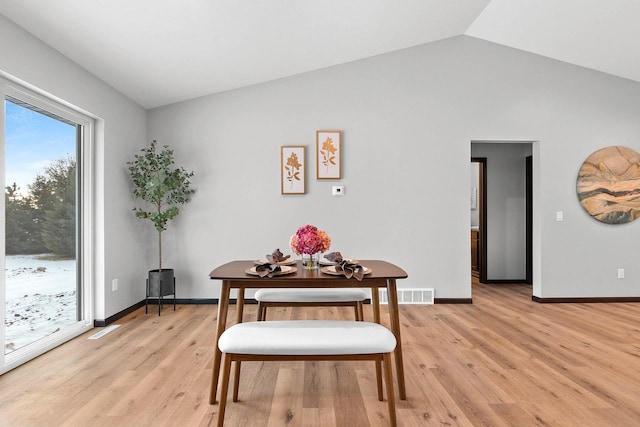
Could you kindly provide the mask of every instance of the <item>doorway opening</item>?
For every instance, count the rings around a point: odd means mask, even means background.
[[[532,142],[471,141],[471,187],[472,191],[471,222],[472,277],[480,283],[491,284],[510,283],[533,284],[533,249],[533,146]],[[474,206],[474,195],[477,199]]]

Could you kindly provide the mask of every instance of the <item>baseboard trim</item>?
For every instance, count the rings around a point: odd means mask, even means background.
[[[202,305],[214,305],[218,303],[218,298],[190,298],[184,299],[176,298],[176,304],[187,305],[195,304]],[[162,298],[163,305],[173,305],[173,298]],[[149,298],[148,302],[150,306],[151,305],[156,305],[160,302],[158,298]],[[251,304],[250,300],[245,300],[245,304]],[[230,303],[235,304],[235,299],[231,300],[230,299]],[[143,300],[142,302],[144,307],[145,300]]]
[[[640,297],[568,297],[564,297],[560,298],[556,297],[550,298],[543,298],[535,296],[532,296],[532,301],[539,303],[635,303],[640,302]]]
[[[435,298],[434,300],[434,304],[472,304],[472,298]]]
[[[176,299],[176,304],[185,304],[208,305],[217,305],[220,299],[216,298],[212,298],[208,299],[204,298],[193,298],[191,299]],[[246,305],[259,303],[253,298],[245,298],[244,303]],[[173,298],[163,298],[163,304],[173,304]],[[157,298],[149,299],[149,304],[157,305],[159,300]],[[237,299],[232,298],[229,301],[230,304],[237,304]],[[362,302],[365,304],[370,304],[372,300],[366,299]],[[142,301],[142,306],[144,306],[145,300]]]
[[[94,319],[94,327],[103,327],[107,326],[112,323],[129,314],[145,305],[145,301],[143,300],[109,317],[105,319]]]
[[[513,279],[509,280],[505,279],[494,279],[490,280],[486,280],[480,283],[487,284],[527,284],[527,283],[526,279]]]

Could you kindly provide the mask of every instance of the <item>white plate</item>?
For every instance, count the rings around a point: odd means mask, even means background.
[[[297,268],[296,267],[284,266],[280,266],[280,271],[273,274],[276,275],[284,275],[296,272]],[[258,276],[259,275],[257,271],[256,272],[256,267],[252,267],[245,270],[245,273]]]
[[[321,272],[332,275],[342,275],[345,274],[341,271],[336,271],[336,267],[333,265],[330,266],[322,267]],[[369,274],[373,271],[370,268],[364,267],[363,268],[363,274]]]
[[[287,259],[288,260],[278,262],[278,265],[292,265],[296,264],[296,259],[291,258]],[[258,265],[264,264],[269,262],[267,258],[262,258],[253,262]]]

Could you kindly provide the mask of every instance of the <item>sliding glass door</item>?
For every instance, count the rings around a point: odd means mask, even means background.
[[[91,289],[84,258],[84,199],[83,155],[89,122],[64,108],[28,93],[5,87],[4,94],[3,146],[4,160],[4,275],[2,283],[4,320],[2,327],[4,366],[10,368],[68,339],[91,325],[90,294]]]

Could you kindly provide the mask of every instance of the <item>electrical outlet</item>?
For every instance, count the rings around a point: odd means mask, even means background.
[[[625,276],[625,272],[623,268],[619,268],[618,270],[617,277],[619,279],[624,279]]]
[[[118,280],[117,278],[112,280],[112,291],[117,291],[118,289]]]

